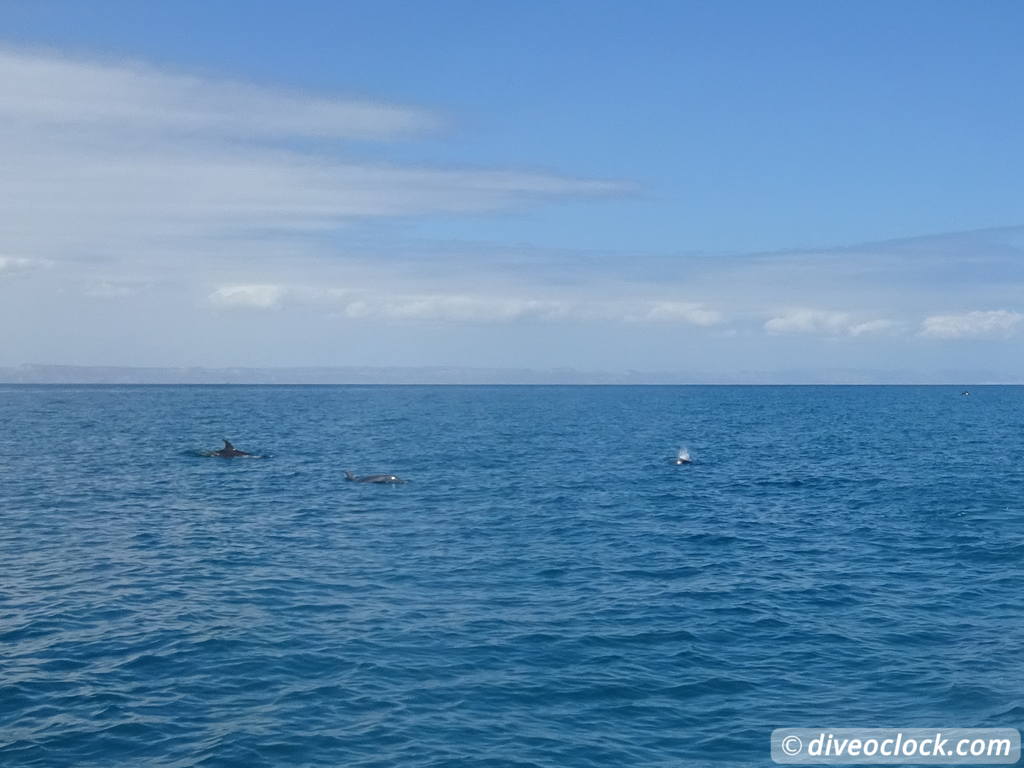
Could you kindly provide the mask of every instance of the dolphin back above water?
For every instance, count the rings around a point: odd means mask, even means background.
[[[361,476],[357,476],[346,470],[345,475],[347,481],[355,482],[381,484],[397,484],[406,482],[397,476],[392,474],[376,474]]]
[[[236,449],[230,441],[223,437],[224,446],[221,450],[213,451],[210,455],[216,457],[227,458],[244,457],[253,456],[250,453]]]

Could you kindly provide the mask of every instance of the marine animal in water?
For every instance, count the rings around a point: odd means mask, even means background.
[[[227,458],[244,457],[253,456],[250,453],[236,449],[230,441],[225,438],[223,438],[224,447],[219,450],[211,452],[210,455],[216,457]]]
[[[405,481],[393,474],[374,474],[361,476],[357,476],[349,471],[345,471],[346,480],[354,482],[382,484],[391,484],[404,483]]]

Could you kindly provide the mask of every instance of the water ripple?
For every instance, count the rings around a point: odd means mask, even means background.
[[[0,447],[0,759],[4,766],[503,766],[768,765],[768,735],[775,726],[813,725],[1020,726],[1024,712],[1024,675],[1016,662],[1024,641],[1021,388],[978,388],[969,403],[942,388],[0,387],[0,417],[9,437]],[[346,468],[394,472],[412,481],[394,488],[345,483]],[[224,435],[266,460],[235,462],[201,456]],[[670,463],[680,444],[688,445],[695,463],[681,468]],[[39,454],[37,445],[64,445],[60,454]]]

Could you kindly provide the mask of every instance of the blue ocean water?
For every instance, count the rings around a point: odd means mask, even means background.
[[[0,387],[0,760],[3,766],[532,766],[536,767],[769,765],[769,733],[782,726],[1023,726],[1024,706],[1024,387],[976,387],[969,398],[942,387],[5,387]],[[343,470],[397,473],[410,481],[393,487],[346,483]],[[229,460],[202,457],[223,437],[266,458]],[[671,460],[685,446],[695,463],[677,468]]]

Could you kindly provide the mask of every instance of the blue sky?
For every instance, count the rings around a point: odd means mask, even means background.
[[[1024,122],[1024,9],[1017,3],[358,2],[232,3],[46,2],[0,2],[0,158],[7,169],[0,187],[0,318],[8,330],[0,365],[36,362],[116,365],[466,365],[728,372],[830,368],[974,372],[1024,378],[1020,339],[1024,326],[1021,126]]]

